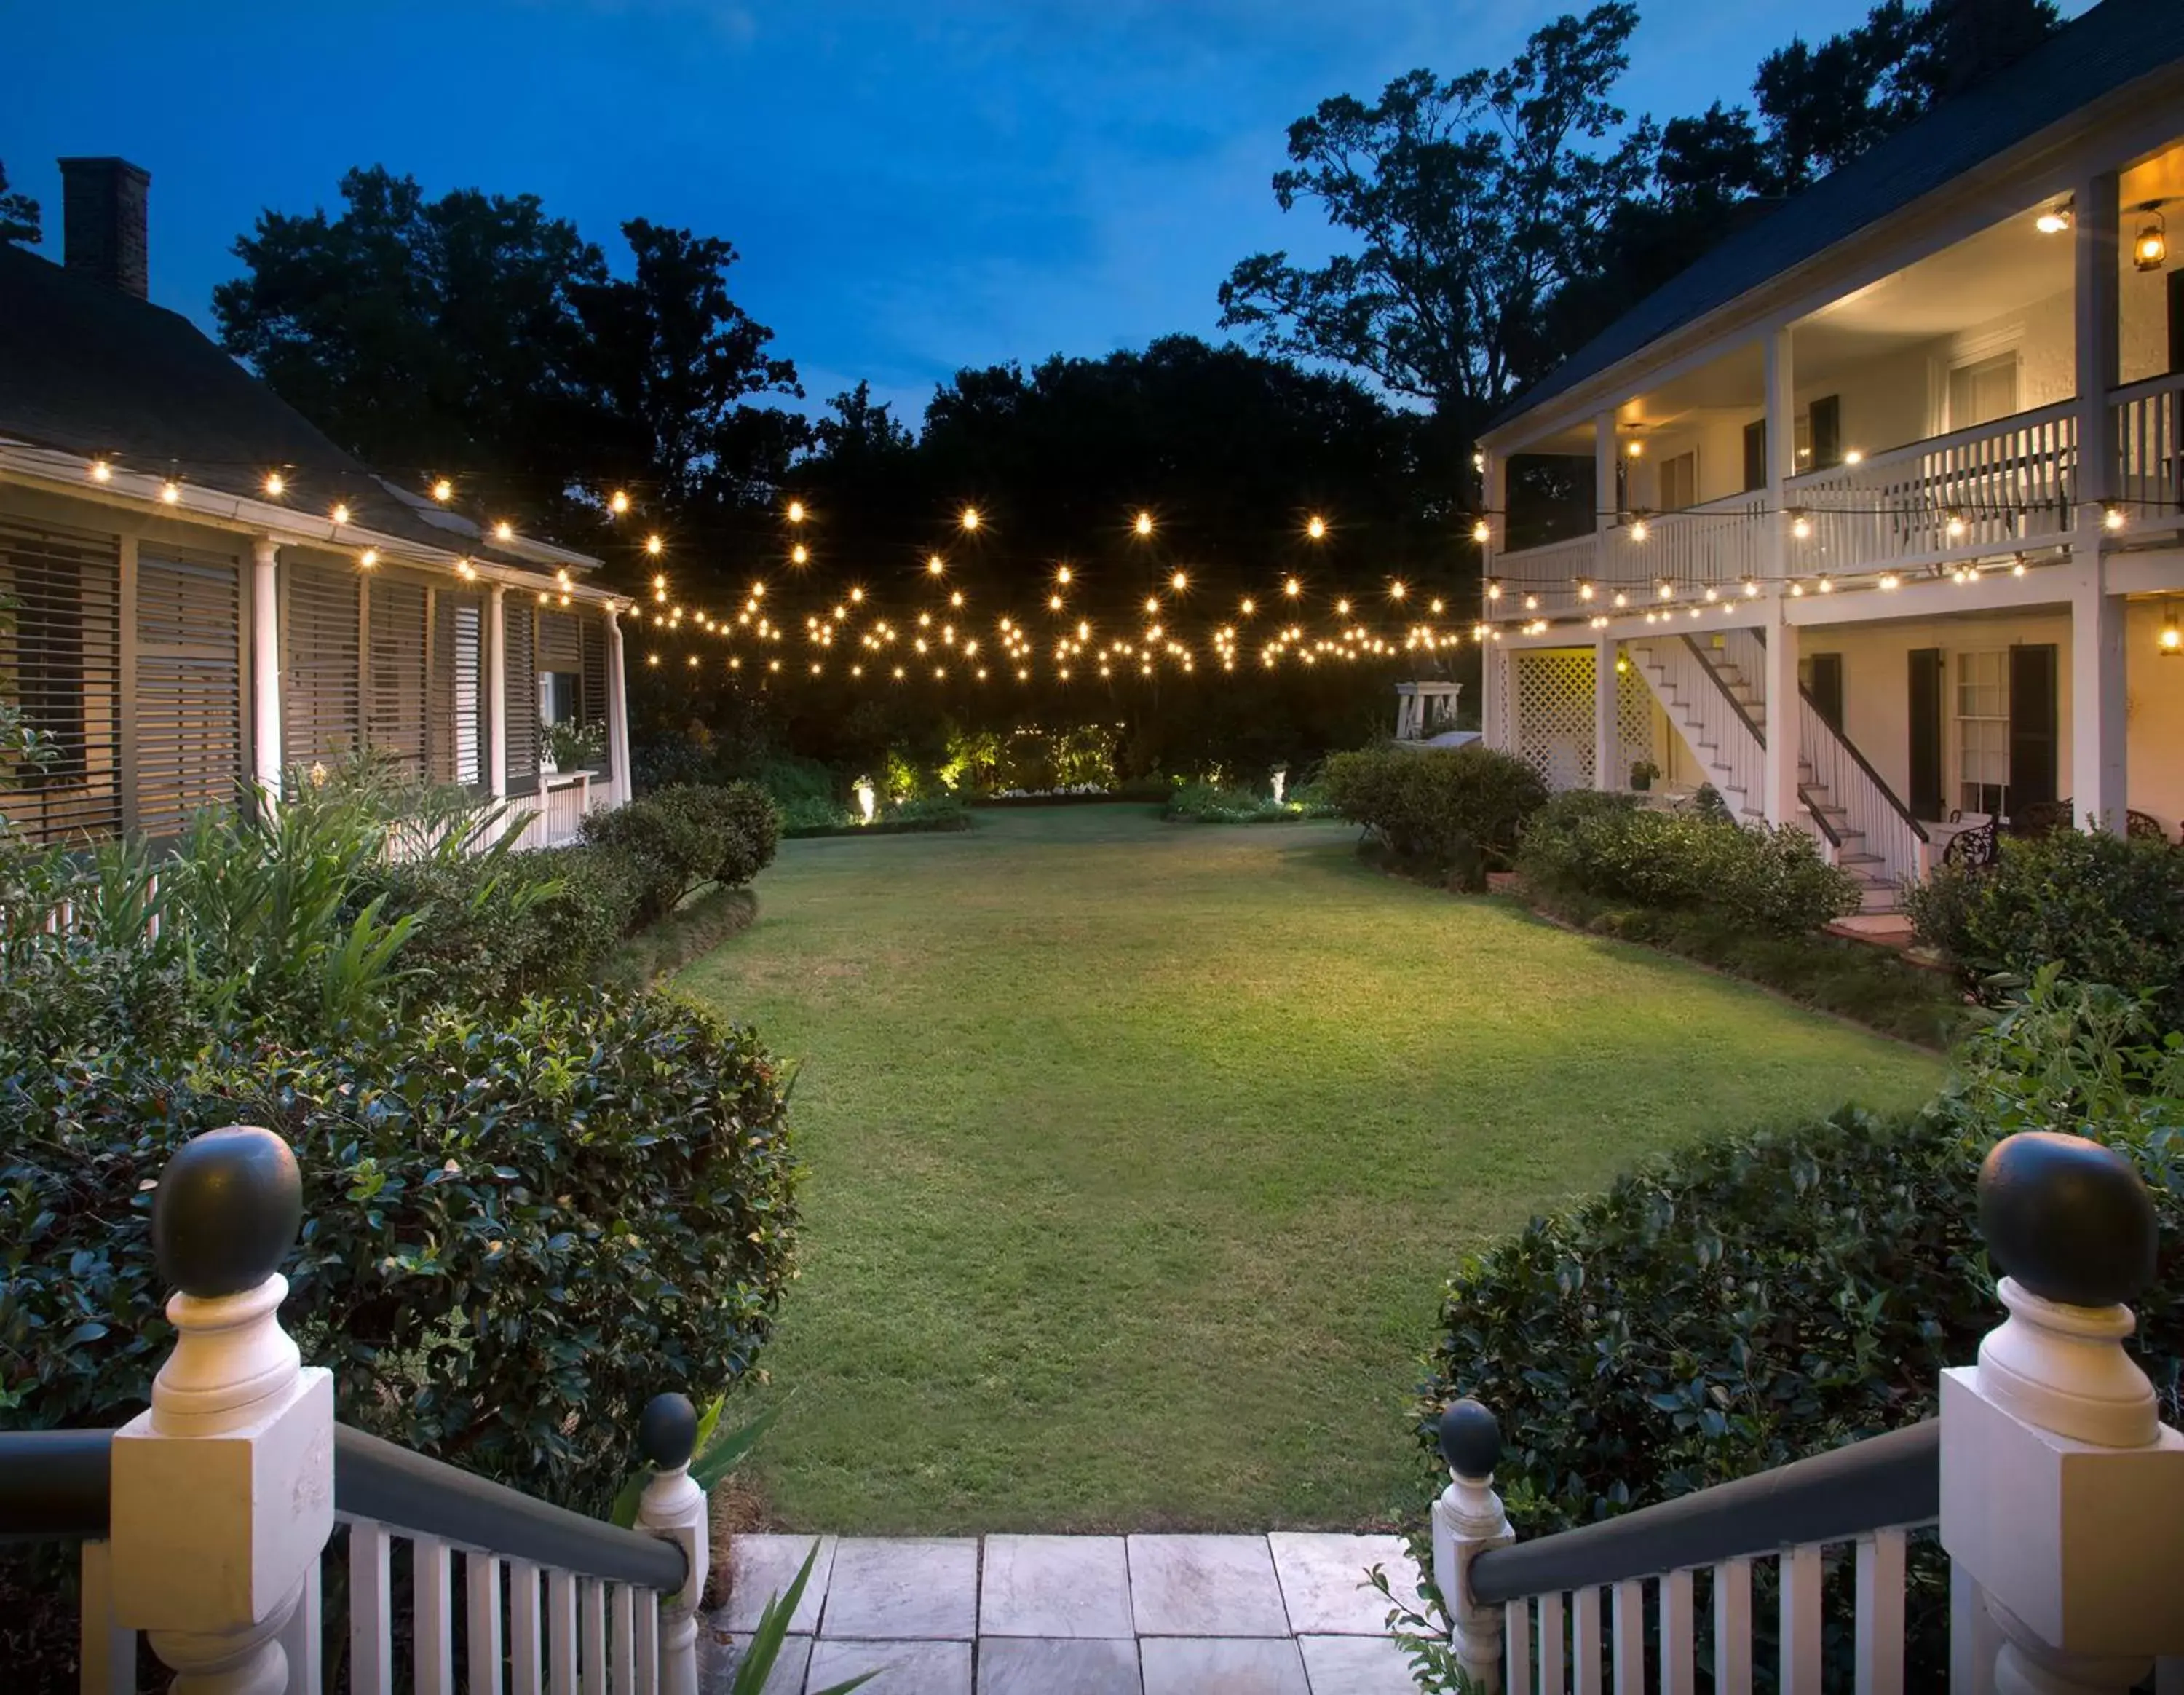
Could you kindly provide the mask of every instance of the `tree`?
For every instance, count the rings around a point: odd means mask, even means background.
[[[23,192],[9,191],[3,162],[0,162],[0,245],[37,245],[42,239],[41,209],[38,202]]]
[[[1635,6],[1613,0],[1580,17],[1566,14],[1535,32],[1510,66],[1443,79],[1424,69],[1394,80],[1372,106],[1346,94],[1290,126],[1288,151],[1294,164],[1273,180],[1284,211],[1309,198],[1359,245],[1317,269],[1292,266],[1284,253],[1255,254],[1237,265],[1220,290],[1223,326],[1255,332],[1277,350],[1339,362],[1368,373],[1390,391],[1428,401],[1468,435],[1520,385],[1552,363],[1559,351],[1538,333],[1541,309],[1586,262],[1593,240],[1617,206],[1642,184],[1653,150],[1650,128],[1620,135],[1627,116],[1610,101],[1637,18]]]

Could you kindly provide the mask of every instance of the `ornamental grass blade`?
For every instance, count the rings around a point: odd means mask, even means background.
[[[730,1695],[761,1695],[788,1634],[788,1628],[814,1570],[818,1553],[816,1540],[786,1594],[777,1593],[770,1598],[751,1636],[731,1687]],[[811,1692],[811,1695],[847,1695],[879,1674],[876,1670],[821,1690]]]

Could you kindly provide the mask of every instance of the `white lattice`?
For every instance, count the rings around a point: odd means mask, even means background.
[[[1620,770],[1609,774],[1615,779],[1612,786],[1622,786],[1632,765],[1640,760],[1652,761],[1655,756],[1654,702],[1634,660],[1618,676],[1617,724],[1620,749]]]
[[[1529,650],[1513,655],[1514,752],[1534,766],[1553,791],[1592,786],[1594,765],[1594,654],[1591,649]]]

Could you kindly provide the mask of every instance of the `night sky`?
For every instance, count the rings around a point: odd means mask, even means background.
[[[738,301],[775,330],[815,403],[864,377],[914,421],[933,385],[962,365],[1108,352],[1174,330],[1217,335],[1215,290],[1234,259],[1266,246],[1318,257],[1328,237],[1309,209],[1283,216],[1268,191],[1289,122],[1333,92],[1373,96],[1390,76],[1422,64],[1443,72],[1502,61],[1556,6],[1501,0],[855,0],[735,4],[724,0],[514,0],[513,4],[118,3],[11,7],[0,26],[0,57],[16,67],[0,117],[0,153],[13,183],[44,203],[48,254],[59,251],[58,154],[119,153],[151,170],[153,297],[209,325],[209,290],[237,269],[228,247],[261,209],[332,205],[344,168],[380,161],[426,186],[533,192],[615,254],[619,220],[637,215],[731,238],[744,256],[732,282]],[[1663,117],[1744,97],[1758,59],[1797,31],[1824,34],[1862,15],[1867,0],[1656,0],[1639,31],[1624,103]]]

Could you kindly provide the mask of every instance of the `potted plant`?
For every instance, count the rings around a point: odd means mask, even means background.
[[[571,772],[602,767],[605,751],[605,726],[596,722],[587,726],[572,720],[549,722],[541,720],[540,730],[541,771],[547,773]]]
[[[1663,774],[1659,767],[1651,759],[1641,759],[1633,761],[1630,770],[1630,787],[1634,792],[1648,792],[1652,781]]]

